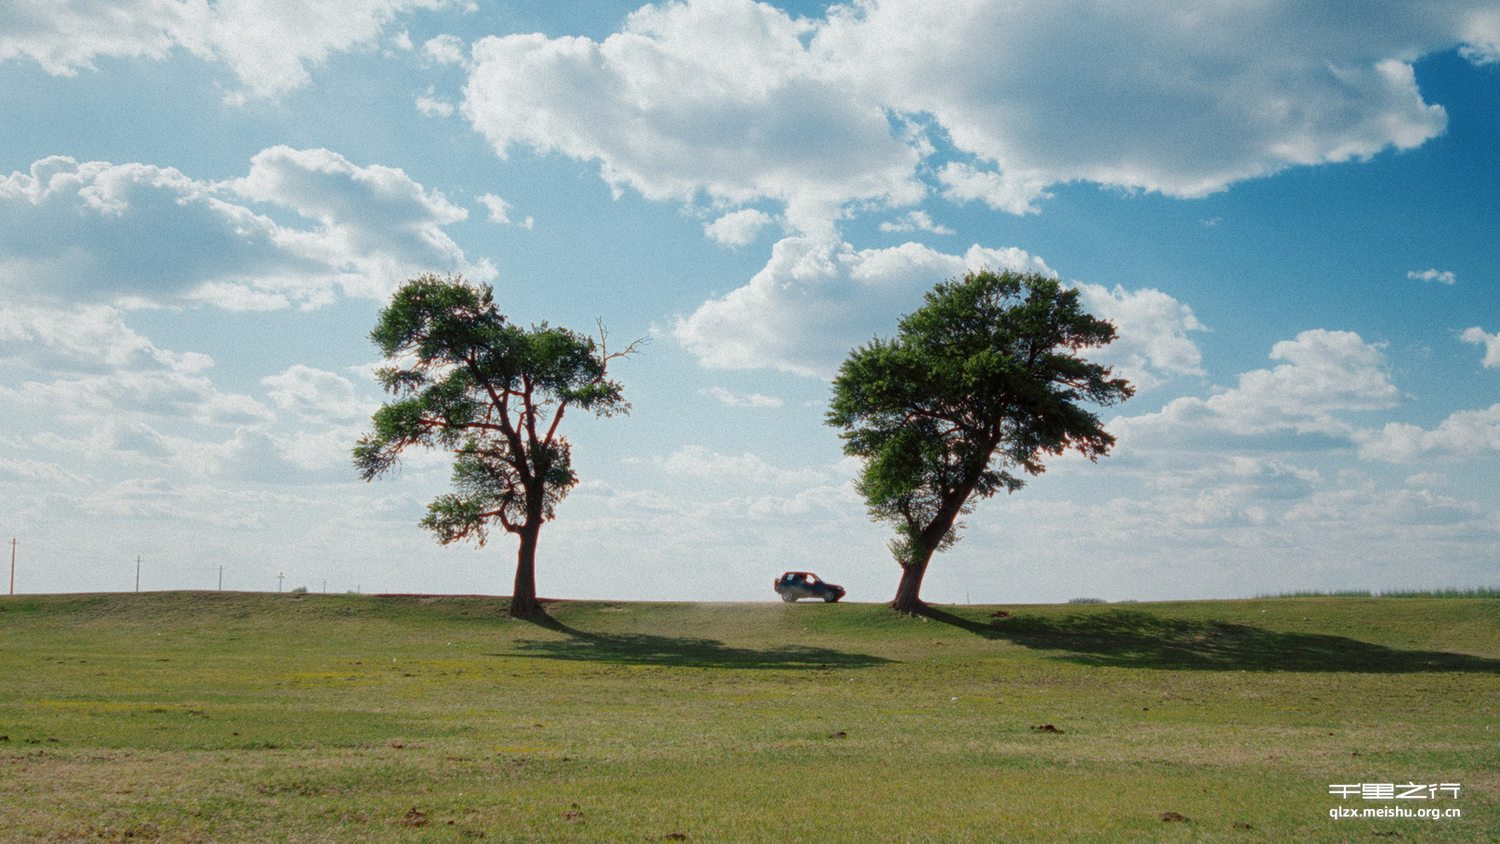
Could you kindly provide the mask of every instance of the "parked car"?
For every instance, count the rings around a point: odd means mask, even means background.
[[[836,602],[846,595],[846,590],[841,586],[820,580],[816,575],[810,572],[788,571],[772,583],[775,590],[785,602],[794,602],[801,598],[817,598],[829,603]]]

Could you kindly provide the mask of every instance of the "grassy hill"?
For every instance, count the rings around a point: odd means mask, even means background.
[[[503,600],[480,597],[283,595],[185,592],[0,598],[0,840],[326,841],[715,840],[1196,841],[1500,840],[1500,599],[1288,598],[1209,602],[1058,606],[945,607],[923,620],[871,605],[555,603],[545,624],[504,619]],[[1381,802],[1329,795],[1331,783],[1461,783],[1459,797]],[[1462,818],[1329,819],[1330,808],[1461,809]]]

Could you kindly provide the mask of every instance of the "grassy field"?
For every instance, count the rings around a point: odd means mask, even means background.
[[[1212,841],[1500,841],[1500,599],[1286,598],[1212,602],[1053,606],[943,608],[928,619],[905,618],[877,605],[557,603],[545,624],[505,620],[502,599],[183,593],[0,598],[0,840],[327,841],[691,840]],[[1459,797],[1398,801],[1405,808],[1461,809],[1462,818],[1329,819],[1330,808],[1399,805],[1329,795],[1330,783],[1461,783]]]

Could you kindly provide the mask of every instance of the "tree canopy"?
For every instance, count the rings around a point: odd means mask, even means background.
[[[578,481],[572,464],[570,443],[559,431],[565,412],[575,408],[601,417],[629,411],[620,384],[607,378],[610,361],[634,353],[637,343],[610,353],[602,327],[598,340],[544,322],[527,328],[511,323],[495,306],[491,287],[425,274],[403,284],[380,315],[371,336],[389,364],[378,371],[378,379],[392,398],[373,415],[373,431],[360,439],[353,451],[354,464],[367,482],[394,468],[405,449],[418,446],[453,452],[452,491],[433,499],[420,525],[434,532],[442,544],[469,539],[482,546],[494,525],[519,537],[519,548],[511,614],[527,615],[537,611],[534,565],[537,538],[542,524],[554,517],[558,505]]]
[[[1104,406],[1129,398],[1134,387],[1079,353],[1114,341],[1114,325],[1082,310],[1078,294],[1045,275],[984,270],[938,284],[926,294],[923,306],[901,320],[895,340],[875,339],[851,352],[836,377],[827,423],[841,429],[845,453],[865,461],[857,485],[873,518],[894,524],[896,534],[890,549],[904,571],[893,606],[907,613],[921,608],[920,586],[933,553],[956,542],[961,518],[981,499],[1021,488],[1025,476],[1044,472],[1044,458],[1075,449],[1093,461],[1107,453],[1115,441],[1088,405]]]

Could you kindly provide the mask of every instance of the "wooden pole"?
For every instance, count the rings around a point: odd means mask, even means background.
[[[138,594],[140,590],[140,574],[141,558],[138,554],[136,562],[136,569],[135,590]]]
[[[12,544],[12,549],[10,569],[9,594],[13,596],[14,592],[15,568],[17,539],[13,537]]]
[[[222,591],[223,566],[221,564],[218,568],[218,591]]]

